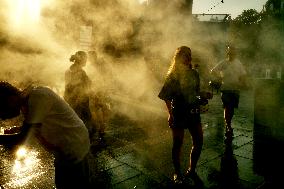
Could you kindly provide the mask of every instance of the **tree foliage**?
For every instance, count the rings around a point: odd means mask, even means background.
[[[281,7],[281,2],[284,0],[268,0],[265,5],[265,9],[259,12],[253,9],[244,10],[241,15],[239,15],[234,19],[230,22],[231,26],[229,30],[230,40],[237,44],[242,58],[248,62],[255,62],[273,64],[278,64],[283,61],[284,55],[283,57],[284,44],[283,46],[284,20],[284,11]]]
[[[242,14],[238,15],[235,19],[231,20],[230,25],[229,33],[230,39],[229,39],[231,42],[236,44],[239,48],[239,53],[244,62],[253,62],[253,61],[257,55],[257,52],[260,47],[259,46],[259,42],[258,38],[262,20],[262,14],[258,12],[254,9],[243,10]]]
[[[284,12],[281,8],[281,5],[282,1],[280,0],[268,0],[265,5],[265,11],[263,13],[264,18],[267,19],[273,18],[274,19],[278,21],[283,22],[284,16]]]
[[[261,14],[259,13],[254,9],[247,9],[249,10],[244,10],[241,15],[238,16],[232,21],[236,23],[234,24],[242,24],[246,25],[259,24],[261,21]]]
[[[273,12],[273,10],[271,10],[271,6],[273,6],[274,12],[276,10],[280,10],[281,4],[281,0],[269,0],[265,3],[265,7],[266,11],[271,12]]]

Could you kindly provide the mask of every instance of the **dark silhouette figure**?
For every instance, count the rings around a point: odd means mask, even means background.
[[[196,172],[196,168],[201,152],[203,144],[203,132],[201,124],[200,109],[200,102],[197,97],[201,95],[200,90],[200,81],[198,72],[194,70],[191,61],[192,60],[190,47],[182,46],[177,48],[167,75],[164,85],[159,94],[159,98],[165,101],[169,113],[168,122],[172,132],[173,141],[172,154],[172,159],[175,171],[173,177],[174,183],[181,184],[183,175],[181,171],[180,161],[181,149],[184,137],[184,130],[188,129],[192,137],[192,149],[191,149],[189,165],[184,177],[190,178],[194,178],[195,181],[200,180]]]

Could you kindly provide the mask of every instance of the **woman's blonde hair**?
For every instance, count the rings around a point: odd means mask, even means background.
[[[185,64],[185,62],[190,62],[191,60],[191,49],[189,47],[185,46],[182,46],[177,48],[173,57],[172,62],[169,68],[167,75],[173,74],[176,75],[178,71],[178,67],[181,65]]]

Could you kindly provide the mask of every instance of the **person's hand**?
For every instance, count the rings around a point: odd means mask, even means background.
[[[213,97],[213,96],[212,92],[202,91],[204,92],[200,92],[200,98],[203,99],[212,99]]]
[[[172,127],[173,125],[173,116],[170,114],[169,113],[168,120],[169,127]]]

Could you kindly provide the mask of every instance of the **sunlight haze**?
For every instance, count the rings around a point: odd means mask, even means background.
[[[192,9],[193,14],[231,14],[231,17],[234,18],[242,13],[244,10],[253,9],[257,10],[259,13],[263,8],[263,7],[267,1],[268,0],[223,0],[224,3],[221,2],[221,0],[194,0],[193,3],[193,11]]]

